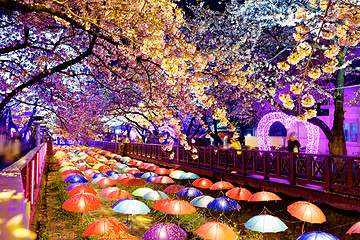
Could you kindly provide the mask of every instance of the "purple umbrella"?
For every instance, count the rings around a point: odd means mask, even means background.
[[[144,234],[142,239],[145,240],[170,240],[168,239],[175,240],[182,240],[187,238],[187,234],[183,229],[176,225],[171,223],[161,223],[153,226],[148,229]]]
[[[186,187],[188,188],[184,188],[177,192],[176,195],[180,196],[191,197],[195,197],[202,196],[203,194],[199,189],[191,187]]]
[[[82,182],[80,183],[88,182],[88,180],[84,177],[81,175],[71,175],[65,179],[65,182],[68,183],[78,183]]]

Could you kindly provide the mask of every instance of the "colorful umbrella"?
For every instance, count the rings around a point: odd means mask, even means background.
[[[210,190],[217,190],[230,189],[235,187],[229,182],[225,181],[224,181],[220,181],[215,183],[210,187]]]
[[[179,179],[199,179],[200,177],[196,174],[191,172],[187,172],[187,173],[181,175]]]
[[[118,166],[117,164],[115,168],[117,169],[121,169],[125,167],[129,167],[125,164],[118,164]]]
[[[176,195],[180,196],[191,197],[195,197],[202,196],[203,194],[199,189],[191,187],[186,187],[188,188],[184,188],[177,192]]]
[[[80,185],[81,186],[76,186],[69,191],[68,190],[68,194],[72,196],[79,193],[91,193],[95,195],[98,193],[92,188],[88,186]]]
[[[273,233],[285,231],[287,227],[280,219],[271,215],[263,214],[265,215],[259,215],[255,216],[250,219],[245,223],[245,227],[250,230],[265,233]]]
[[[111,199],[120,199],[133,198],[132,194],[127,191],[119,189],[114,191],[113,191],[106,195],[106,198]]]
[[[136,168],[130,168],[132,169],[128,169],[128,171],[125,172],[131,174],[140,173],[140,170]]]
[[[154,200],[154,201],[163,199],[167,199],[168,197],[164,192],[155,190],[150,192],[149,192],[145,194],[142,198],[146,200]]]
[[[126,166],[122,168],[121,168],[120,172],[123,173],[127,172],[130,168],[131,167]]]
[[[132,174],[135,175],[133,176],[137,178],[141,178],[141,177],[144,173],[139,172],[137,173]]]
[[[170,177],[166,176],[160,176],[153,180],[154,183],[169,184],[175,183],[174,182]]]
[[[116,232],[118,233],[113,233],[107,234],[98,239],[99,240],[141,240],[136,237],[126,232]]]
[[[107,178],[105,177],[99,176],[101,177],[94,178],[91,182],[91,183],[95,184],[99,181],[104,178]]]
[[[208,180],[210,179],[204,178],[198,178],[200,179],[196,179],[192,184],[194,187],[203,188],[209,188],[213,185],[212,181]]]
[[[143,202],[133,199],[122,199],[118,201],[112,206],[112,208],[115,212],[119,212],[119,213],[135,215],[140,214],[145,214],[150,212],[150,210]]]
[[[190,200],[190,204],[191,204],[196,207],[206,208],[208,204],[214,200],[214,198],[210,196],[204,195],[205,196],[201,196],[194,198],[191,202]]]
[[[173,185],[172,185],[164,189],[164,192],[167,193],[171,193],[175,194],[179,192],[180,190],[185,188],[185,187],[181,185],[175,185],[177,184]]]
[[[118,180],[118,177],[121,175],[117,174],[114,174],[110,176],[111,179]]]
[[[240,210],[241,208],[239,204],[234,200],[229,198],[221,197],[222,198],[217,198],[215,199],[207,205],[207,208],[215,210],[227,211]]]
[[[77,186],[90,186],[88,184],[84,183],[74,183],[70,185],[64,190],[68,191]]]
[[[100,206],[100,201],[94,194],[88,193],[81,193],[74,195],[65,201],[61,208],[65,209],[66,211],[79,212],[86,212],[95,210],[99,208]]]
[[[103,178],[96,182],[96,185],[102,186],[106,186],[117,185],[118,183],[117,181],[111,178],[106,177],[104,178]]]
[[[146,178],[145,181],[148,182],[154,182],[155,179],[159,177],[157,176],[150,176]]]
[[[129,229],[125,224],[118,220],[107,219],[103,219],[98,221],[97,221],[90,224],[85,230],[82,234],[81,236],[90,236],[99,235],[129,230]]]
[[[185,214],[190,214],[196,212],[196,208],[188,202],[187,201],[179,200],[173,200],[167,204],[161,209],[159,210],[165,213],[172,214],[180,215]]]
[[[84,176],[80,175],[71,175],[69,176],[65,179],[66,184],[67,183],[73,183],[88,182],[88,181]]]
[[[116,187],[106,187],[108,188],[104,188],[99,194],[100,194],[106,197],[107,195],[114,191],[120,190],[120,188]]]
[[[155,173],[151,172],[147,172],[147,173],[142,174],[141,178],[145,179],[151,176],[157,176],[155,177],[159,176]]]
[[[352,234],[355,233],[360,233],[360,221],[356,223],[345,233],[350,235]]]
[[[106,175],[110,177],[111,176],[115,174],[115,175],[119,175],[119,172],[112,170],[109,171],[108,172],[107,170]]]
[[[77,170],[66,170],[62,172],[61,175],[65,176],[65,175],[69,174],[73,174],[84,175],[81,171]]]
[[[89,174],[93,174],[97,173],[97,170],[91,169],[86,169],[82,171],[84,172],[83,173],[87,175]]]
[[[248,202],[252,202],[267,201],[272,201],[283,200],[280,197],[275,194],[271,192],[263,191],[255,193],[248,199]]]
[[[149,188],[139,188],[135,190],[132,194],[132,195],[140,197],[142,197],[147,193],[153,191],[153,189]]]
[[[107,175],[103,173],[95,173],[93,176],[94,179],[100,177],[107,177]]]
[[[297,240],[339,240],[339,239],[331,234],[324,232],[319,231],[316,231],[312,232],[308,232],[303,234],[296,239]]]
[[[142,238],[144,240],[170,240],[168,239],[175,240],[182,240],[187,238],[187,234],[183,229],[176,225],[171,223],[160,223],[155,225],[154,225],[147,230],[144,234]]]
[[[252,193],[248,190],[245,188],[239,187],[235,187],[226,192],[226,196],[233,199],[237,200],[241,200],[248,201],[248,200],[252,195]]]
[[[197,235],[205,239],[214,240],[235,240],[237,237],[236,233],[228,226],[222,223],[216,222],[207,222],[195,231]]]
[[[162,199],[158,201],[153,205],[152,209],[153,208],[155,210],[160,210],[167,204],[172,201],[174,200],[171,199]]]
[[[293,216],[301,220],[302,221],[312,223],[318,223],[320,224],[326,221],[326,218],[323,212],[315,205],[309,202],[303,201],[299,201],[292,204],[287,207],[287,211]]]
[[[170,171],[168,169],[164,168],[159,168],[155,170],[154,173],[158,175],[169,175],[170,173]]]
[[[174,179],[180,179],[180,176],[186,173],[187,172],[180,170],[176,170],[178,171],[173,171],[175,172],[170,173],[169,177],[173,178]]]
[[[120,174],[117,179],[118,180],[122,181],[121,180],[123,179],[128,178],[136,178],[131,174]]]
[[[141,179],[136,179],[137,178],[133,179],[129,179],[124,182],[122,182],[124,179],[121,181],[120,180],[120,184],[126,185],[129,186],[142,186],[146,185],[146,182],[145,181]]]

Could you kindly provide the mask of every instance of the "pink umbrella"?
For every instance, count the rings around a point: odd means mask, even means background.
[[[352,234],[355,233],[360,233],[360,221],[356,223],[345,233],[350,235]]]
[[[108,187],[104,189],[98,194],[100,194],[106,197],[107,195],[114,191],[121,190],[120,188],[116,187]]]

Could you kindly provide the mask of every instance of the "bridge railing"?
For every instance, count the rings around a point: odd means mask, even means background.
[[[170,160],[170,154],[162,149],[162,146],[157,144],[147,144],[127,143],[125,150],[127,155],[138,156],[144,159],[149,158],[155,159],[167,162],[197,166],[227,173],[260,177],[266,180],[273,179],[277,179],[292,185],[299,185],[316,188],[327,191],[338,191],[343,193],[352,194],[360,196],[360,157],[346,156],[317,155],[313,154],[272,151],[242,150],[225,149],[206,147],[196,147],[198,154],[198,158],[193,158],[192,155],[181,146],[174,146],[175,157]]]
[[[0,219],[4,219],[4,222],[0,223],[0,229],[4,229],[4,231],[0,232],[0,238],[5,239],[11,236],[12,232],[6,232],[7,230],[11,231],[2,225],[7,223],[11,218],[20,214],[22,215],[22,224],[25,228],[29,228],[35,211],[36,202],[47,154],[52,152],[52,146],[51,142],[46,142],[35,148],[29,152],[23,157],[8,167],[0,171],[0,196],[1,200],[0,211]]]

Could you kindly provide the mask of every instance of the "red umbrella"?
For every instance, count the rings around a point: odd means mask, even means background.
[[[94,222],[88,226],[82,234],[81,236],[90,236],[106,234],[119,232],[120,231],[125,231],[130,229],[125,225],[125,224],[118,220],[107,219],[103,219],[98,221]]]
[[[194,186],[200,188],[210,188],[213,184],[213,182],[206,178],[198,178],[200,179],[196,179],[192,184]]]
[[[112,169],[110,167],[106,165],[103,165],[98,168],[100,170]]]
[[[100,206],[100,201],[94,194],[88,193],[80,193],[74,195],[67,200],[66,200],[62,206],[62,208],[66,210],[66,211],[79,212],[86,212],[95,210],[99,208]]]
[[[145,164],[141,161],[138,161],[133,164],[133,165],[138,167],[143,165]]]
[[[82,172],[87,175],[92,173],[93,174],[97,173],[98,171],[94,169],[86,169]]]
[[[230,189],[235,187],[229,182],[225,181],[224,181],[220,181],[215,183],[210,187],[210,190],[217,190]]]
[[[84,175],[81,171],[77,170],[66,170],[62,172],[61,175],[62,175],[65,176],[63,175],[73,174]]]
[[[114,169],[115,167],[116,169],[116,165],[117,166],[121,163],[115,162],[117,163],[112,163],[110,166],[110,168]]]
[[[94,189],[88,186],[84,185],[79,185],[81,186],[77,186],[71,189],[71,190],[67,193],[72,196],[79,193],[90,193],[96,195],[97,193]]]
[[[174,200],[172,199],[163,199],[159,200],[154,204],[152,208],[156,210],[160,210],[167,204],[172,201]]]
[[[355,233],[360,233],[360,221],[356,223],[345,233],[350,235],[352,234]]]
[[[107,234],[98,239],[99,240],[140,240],[140,239],[126,232],[116,232],[118,233],[113,233]]]
[[[122,182],[126,179],[121,180],[120,183],[121,184],[129,186],[143,186],[147,184],[144,180],[140,179],[136,179],[137,178],[133,179],[127,179],[123,184]]]
[[[83,166],[79,166],[78,169],[81,170],[85,170],[90,168],[90,166],[86,165],[81,165]]]
[[[268,201],[272,201],[283,200],[280,197],[275,194],[274,193],[265,191],[261,191],[261,192],[254,193],[248,200],[250,202]]]
[[[97,182],[96,181],[96,185],[105,186],[117,185],[118,183],[117,181],[111,178],[106,177],[101,179]]]
[[[145,169],[149,171],[153,171],[159,168],[161,168],[155,165],[151,165],[153,166],[150,166],[146,168]]]
[[[140,172],[140,170],[136,169],[130,169],[130,170],[126,172],[129,174],[141,173]]]
[[[326,218],[322,210],[315,205],[309,202],[305,201],[299,201],[292,204],[287,207],[287,211],[293,216],[297,218],[302,221],[312,223],[316,223],[320,224],[326,221]]]
[[[114,191],[121,190],[120,188],[116,187],[108,187],[104,189],[98,194],[100,194],[106,197],[107,195]]]
[[[152,182],[156,183],[167,184],[171,184],[175,182],[169,177],[167,176],[160,176],[158,177]]]
[[[216,222],[207,222],[196,230],[196,234],[205,239],[216,240],[220,240],[224,239],[229,240],[235,240],[237,237],[236,233],[228,226],[222,223]]]
[[[136,178],[131,174],[126,174],[128,173],[124,174],[120,174],[118,178],[117,179],[117,180],[121,180],[125,178]]]
[[[226,196],[228,196],[230,198],[237,200],[242,200],[247,201],[252,195],[252,193],[248,190],[245,188],[239,187],[235,187],[237,188],[233,188],[226,192]]]
[[[183,200],[173,200],[167,204],[161,209],[159,210],[165,213],[172,214],[181,215],[186,214],[190,214],[196,212],[196,208],[188,202]]]
[[[159,168],[157,169],[156,169],[154,173],[160,175],[169,175],[170,173],[170,171],[168,169],[164,168]]]
[[[177,184],[173,185],[172,185],[164,189],[164,192],[167,193],[171,193],[175,194],[181,190],[181,189],[185,188],[185,187],[181,185],[175,185]]]
[[[109,199],[118,199],[133,198],[133,195],[127,191],[119,189],[120,190],[116,190],[109,193],[106,197]]]

